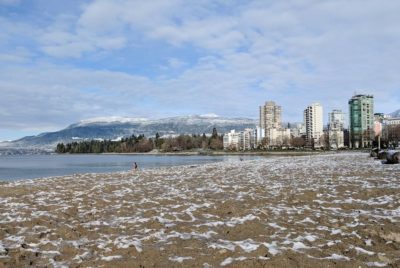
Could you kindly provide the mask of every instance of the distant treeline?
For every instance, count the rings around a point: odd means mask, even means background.
[[[223,149],[223,136],[219,136],[216,129],[214,127],[212,136],[208,138],[205,134],[199,135],[182,135],[172,138],[161,138],[159,134],[156,134],[155,138],[147,138],[143,135],[137,136],[133,135],[130,137],[121,139],[120,141],[102,140],[103,141],[95,140],[69,143],[65,144],[63,143],[59,143],[56,148],[56,153],[121,153],[144,152],[149,152],[155,149],[161,150],[165,152],[181,151],[195,149],[204,149],[219,150]]]

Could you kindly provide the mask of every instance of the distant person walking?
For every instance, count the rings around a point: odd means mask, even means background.
[[[132,167],[132,171],[136,171],[138,168],[138,166],[136,162],[135,161]]]

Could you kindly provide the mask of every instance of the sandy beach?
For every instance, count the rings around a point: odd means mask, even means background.
[[[335,154],[269,158],[254,160],[142,170],[131,172],[107,174],[88,174],[21,181],[0,184],[0,267],[283,267],[400,267],[400,165],[385,165],[363,153],[340,153]]]

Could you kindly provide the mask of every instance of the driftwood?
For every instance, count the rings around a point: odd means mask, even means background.
[[[379,151],[377,156],[379,160],[380,159],[383,160],[387,159],[387,152],[383,150],[382,150],[380,151]]]
[[[386,157],[387,163],[392,164],[399,164],[400,162],[400,151],[390,150],[389,152],[388,150]]]

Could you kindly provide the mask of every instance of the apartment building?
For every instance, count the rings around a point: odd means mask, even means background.
[[[372,142],[374,139],[374,99],[372,95],[355,95],[348,101],[349,107],[349,143],[352,148],[363,148],[372,146]]]
[[[314,147],[320,147],[322,146],[322,142],[321,138],[323,134],[323,107],[318,103],[313,103],[307,107],[304,111],[303,113],[304,123],[306,127],[306,140],[308,145]]]

